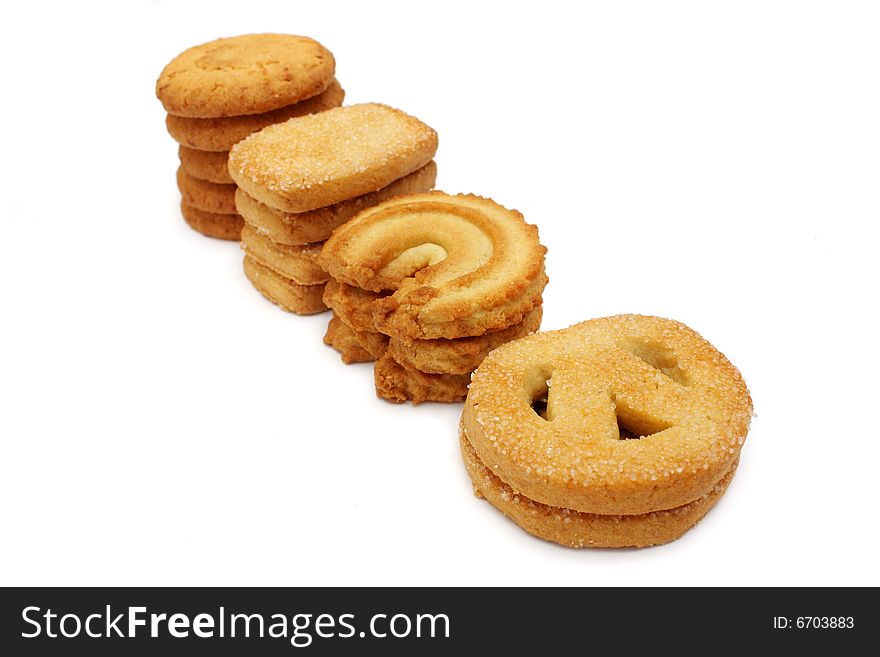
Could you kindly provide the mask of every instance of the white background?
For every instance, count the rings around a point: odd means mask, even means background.
[[[868,2],[489,3],[471,2],[212,2],[16,3],[5,9],[0,46],[4,68],[0,162],[3,196],[0,457],[0,581],[4,584],[210,585],[451,584],[651,585],[656,584],[880,584],[876,554],[880,432],[878,426],[877,224],[880,219],[880,13]],[[177,212],[176,146],[167,133],[153,83],[164,65],[185,46],[254,30],[313,35],[335,53],[348,102],[381,101],[415,114],[440,132],[438,188],[491,196],[536,223],[549,250],[544,328],[559,328],[592,317],[622,312],[657,314],[683,320],[706,336],[743,371],[758,413],[731,490],[705,520],[675,544],[639,551],[574,551],[531,538],[473,494],[456,448],[459,405],[396,406],[374,399],[371,366],[346,366],[321,341],[328,317],[301,318],[281,312],[256,293],[243,276],[238,245],[206,239],[188,229]]]

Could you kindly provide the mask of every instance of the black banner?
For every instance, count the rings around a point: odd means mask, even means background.
[[[220,654],[277,655],[304,653],[318,655],[356,654],[365,650],[391,654],[441,655],[478,646],[522,654],[529,651],[547,655],[549,649],[588,651],[604,649],[667,649],[686,654],[704,653],[721,646],[728,649],[782,648],[843,649],[863,645],[878,616],[872,590],[822,589],[457,589],[404,589],[216,588],[194,589],[137,588],[7,589],[2,590],[0,655],[90,654],[95,655],[161,654],[166,655]]]

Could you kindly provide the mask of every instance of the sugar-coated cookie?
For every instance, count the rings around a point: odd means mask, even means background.
[[[188,225],[198,232],[210,237],[231,241],[238,241],[244,224],[242,218],[236,214],[220,214],[203,211],[181,201],[181,213]]]
[[[386,354],[376,361],[374,368],[374,378],[377,397],[399,404],[408,400],[416,404],[427,401],[446,402],[457,402],[466,398],[470,377],[466,375],[440,374],[430,374],[407,368],[396,362],[390,354]]]
[[[284,310],[301,315],[309,315],[322,312],[327,309],[322,300],[324,284],[306,286],[300,285],[278,274],[246,254],[243,263],[245,274],[254,286],[264,297]]]
[[[171,136],[180,144],[191,148],[206,151],[229,151],[237,142],[269,125],[285,121],[291,118],[323,111],[342,105],[345,92],[335,79],[327,89],[317,95],[297,103],[265,113],[211,118],[192,118],[168,114],[166,118],[166,127]]]
[[[321,244],[293,246],[278,244],[258,232],[246,223],[241,233],[241,248],[250,256],[263,265],[271,269],[280,275],[300,285],[309,286],[325,283],[329,277],[317,263],[317,257],[321,249]]]
[[[481,462],[462,427],[460,433],[460,446],[464,462],[473,484],[475,494],[485,499],[533,536],[569,547],[580,548],[588,547],[599,548],[643,547],[667,543],[680,537],[700,520],[714,505],[726,490],[736,470],[737,460],[705,495],[680,507],[637,515],[607,515],[591,514],[545,505],[530,499],[507,485]]]
[[[181,168],[192,177],[218,184],[234,184],[228,173],[227,162],[228,152],[203,151],[190,148],[181,145],[178,150]]]
[[[737,459],[748,431],[752,410],[750,394],[738,370],[717,349],[687,326],[673,320],[637,315],[623,315],[587,321],[564,330],[533,334],[493,349],[474,374],[462,417],[469,441],[487,468],[511,488],[542,504],[600,515],[637,515],[683,506],[712,492]]]
[[[193,177],[187,173],[180,167],[177,172],[177,182],[183,201],[187,204],[203,211],[218,214],[227,214],[232,215],[237,214],[235,203],[235,185],[226,185],[213,183]]]
[[[376,191],[426,165],[433,157],[437,148],[437,133],[417,119],[399,110],[381,104],[361,104],[336,108],[271,125],[239,142],[229,152],[229,173],[238,185],[253,198],[279,210],[298,213],[313,210]]]
[[[237,211],[255,228],[277,242],[294,245],[299,244],[322,242],[329,238],[333,231],[364,209],[397,196],[428,191],[433,188],[436,177],[436,164],[432,161],[420,169],[404,177],[377,191],[329,206],[301,213],[287,213],[270,207],[252,198],[241,189],[237,190],[235,199]]]
[[[321,93],[332,83],[335,70],[334,56],[318,42],[308,37],[279,34],[250,34],[216,40],[187,49],[175,58],[164,68],[156,83],[156,94],[169,114],[199,118],[234,116],[263,113],[296,103]]]

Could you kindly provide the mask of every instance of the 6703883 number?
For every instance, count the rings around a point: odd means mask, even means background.
[[[799,616],[793,621],[785,616],[776,616],[773,620],[773,625],[774,629],[786,629],[790,628],[803,629],[850,629],[854,628],[854,617]]]

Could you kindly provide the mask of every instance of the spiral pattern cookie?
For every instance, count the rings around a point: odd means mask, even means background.
[[[536,227],[526,223],[521,214],[506,209],[491,200],[469,195],[450,196],[440,191],[395,199],[366,210],[334,233],[321,254],[321,262],[334,279],[370,291],[392,290],[393,294],[374,304],[374,319],[378,328],[390,335],[413,339],[456,338],[480,335],[517,324],[542,301],[541,293],[547,281],[543,266],[546,249],[539,242]]]
[[[319,261],[332,277],[325,289],[325,302],[352,330],[382,333],[390,337],[388,352],[375,366],[376,394],[390,401],[459,401],[466,395],[468,375],[494,347],[539,329],[543,288],[548,281],[544,271],[545,248],[540,244],[536,227],[526,223],[522,215],[481,197],[434,192],[399,197],[360,212],[354,219],[337,229],[324,246]]]
[[[603,516],[637,516],[684,507],[711,494],[732,473],[748,431],[752,410],[750,395],[737,369],[707,341],[681,323],[655,317],[624,315],[588,321],[565,330],[535,334],[506,344],[491,352],[475,372],[461,419],[466,437],[483,466],[524,500],[558,509]]]

